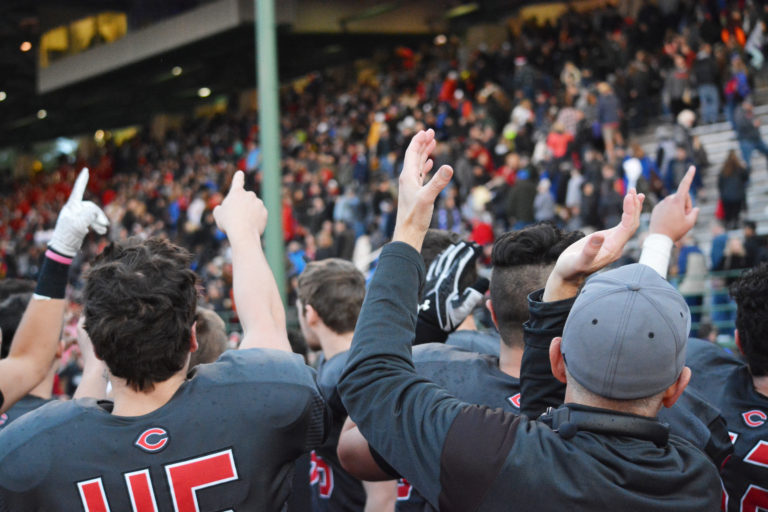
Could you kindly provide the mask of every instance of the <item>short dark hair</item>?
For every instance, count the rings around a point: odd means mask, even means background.
[[[28,304],[32,296],[32,292],[25,292],[21,293],[14,293],[3,300],[0,304],[0,330],[2,333],[2,345],[0,348],[0,358],[4,358],[8,356],[13,338],[22,318]]]
[[[458,233],[445,230],[429,228],[423,241],[421,250],[421,254],[426,270],[442,251],[451,245],[460,241],[460,237]]]
[[[529,316],[527,296],[532,292],[544,286],[554,264],[562,252],[569,246],[584,236],[581,231],[567,232],[559,229],[551,223],[545,222],[525,227],[521,230],[506,233],[499,237],[494,245],[491,258],[492,268],[490,283],[490,295],[501,338],[510,347],[515,337],[510,334],[518,331]]]
[[[339,335],[353,331],[365,296],[365,280],[361,272],[349,261],[336,258],[331,258],[309,263],[298,279],[297,295],[303,307],[310,304],[318,314],[321,320],[333,331]]]
[[[36,284],[33,280],[14,278],[8,278],[0,280],[0,302],[15,294],[34,292]]]
[[[442,252],[450,246],[457,243],[461,240],[461,236],[457,233],[445,230],[429,228],[422,244],[421,255],[425,265],[425,269],[428,269],[431,264],[437,257]],[[459,283],[459,290],[464,290],[476,282],[478,278],[477,269],[475,265],[469,265],[461,275]]]
[[[730,293],[737,305],[736,326],[739,336],[740,346],[753,376],[763,376],[768,375],[768,304],[765,299],[768,294],[768,263],[762,263],[756,267],[744,273],[731,284]]]
[[[189,267],[192,257],[188,251],[163,239],[155,238],[144,240],[135,237],[125,241],[115,242],[106,247],[87,276],[84,292],[85,329],[92,341],[96,355],[104,361],[113,375],[124,379],[131,388],[137,391],[153,390],[154,383],[164,381],[183,369],[190,351],[191,329],[194,322],[197,302],[197,277]]]
[[[198,349],[191,354],[189,367],[192,368],[200,364],[211,363],[217,360],[220,355],[227,349],[227,336],[225,324],[223,320],[217,313],[212,310],[197,306],[196,311],[195,320]]]

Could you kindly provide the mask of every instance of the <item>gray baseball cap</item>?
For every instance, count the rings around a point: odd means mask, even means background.
[[[561,349],[569,373],[583,387],[600,396],[613,399],[634,399],[648,397],[664,391],[677,380],[684,366],[686,345],[690,326],[690,314],[688,306],[677,290],[650,267],[640,264],[631,264],[590,277],[577,297],[565,324]]]

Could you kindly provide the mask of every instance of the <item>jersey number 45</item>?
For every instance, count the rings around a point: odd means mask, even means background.
[[[173,505],[176,512],[199,512],[196,491],[202,489],[239,479],[232,451],[228,449],[223,451],[180,462],[164,465],[165,474],[171,493]],[[123,475],[125,480],[133,512],[159,512],[150,474],[149,467]],[[77,486],[85,512],[111,512],[101,477],[79,482]]]

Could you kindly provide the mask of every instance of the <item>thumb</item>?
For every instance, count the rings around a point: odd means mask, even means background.
[[[692,228],[696,222],[700,211],[700,207],[695,207],[688,213],[685,216],[687,222]]]
[[[230,188],[230,193],[237,189],[244,189],[244,171],[239,170],[234,174]]]
[[[448,165],[443,165],[434,175],[424,188],[422,188],[422,192],[426,197],[424,198],[432,202],[434,202],[438,195],[448,184],[450,182],[453,175],[453,169]]]
[[[587,268],[597,256],[605,240],[603,233],[595,233],[590,236],[588,241],[582,249],[580,256],[581,265]]]
[[[109,220],[101,209],[94,203],[90,201],[87,201],[82,204],[86,210],[88,218],[90,219],[89,223],[89,227],[95,231],[96,233],[101,235],[105,234],[109,225]]]

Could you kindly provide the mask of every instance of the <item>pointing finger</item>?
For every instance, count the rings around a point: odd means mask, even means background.
[[[87,167],[84,167],[79,174],[75,182],[71,193],[68,199],[68,203],[82,201],[87,184],[89,180],[89,171]]]
[[[234,174],[232,181],[230,189],[230,193],[231,192],[237,189],[244,189],[244,175],[243,171],[239,170]]]
[[[695,166],[690,166],[680,183],[677,190],[677,194],[688,194],[694,178],[696,170]]]

